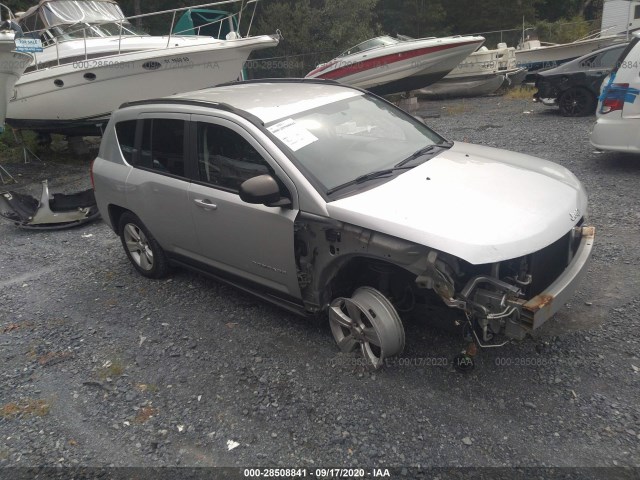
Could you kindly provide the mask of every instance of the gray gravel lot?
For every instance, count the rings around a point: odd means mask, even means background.
[[[596,153],[587,140],[594,117],[571,119],[529,101],[494,97],[421,104],[429,124],[446,137],[534,154],[568,166],[585,184],[590,195],[590,222],[596,226],[596,244],[588,277],[569,305],[533,339],[480,353],[475,371],[465,375],[453,371],[450,359],[465,346],[458,332],[435,328],[425,319],[407,323],[407,347],[402,357],[376,373],[354,365],[356,356],[339,354],[327,325],[319,327],[236,290],[188,271],[178,270],[166,281],[150,281],[136,274],[123,253],[118,238],[101,222],[61,232],[25,232],[2,220],[0,228],[0,467],[15,466],[349,466],[353,467],[480,466],[640,466],[640,314],[640,157]],[[82,167],[48,167],[44,173],[66,189],[89,181]],[[32,164],[18,167],[26,173],[43,168]],[[229,441],[240,444],[229,451]]]

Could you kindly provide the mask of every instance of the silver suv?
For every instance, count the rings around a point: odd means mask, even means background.
[[[565,302],[586,270],[595,230],[584,225],[588,199],[580,182],[564,167],[530,156],[482,146],[448,142],[415,118],[379,98],[361,90],[324,81],[276,80],[265,82],[245,82],[154,100],[126,104],[112,115],[92,170],[97,202],[102,215],[118,235],[133,266],[145,277],[158,278],[167,274],[170,264],[190,267],[240,287],[296,313],[314,315],[328,313],[331,329],[341,351],[360,349],[375,368],[402,351],[405,341],[401,313],[436,307],[457,309],[480,346],[496,343],[496,334],[520,339],[551,317]]]

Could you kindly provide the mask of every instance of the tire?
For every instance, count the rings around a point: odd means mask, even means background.
[[[119,229],[121,242],[127,256],[136,270],[142,275],[148,278],[158,279],[166,276],[169,270],[169,263],[166,255],[164,251],[157,241],[137,216],[130,212],[126,212],[121,217],[119,223]]]
[[[574,87],[569,89],[562,93],[558,102],[561,114],[566,117],[579,117],[591,115],[595,112],[596,106],[596,97],[590,92],[583,88]]]

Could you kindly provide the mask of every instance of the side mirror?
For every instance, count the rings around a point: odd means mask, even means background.
[[[239,193],[242,201],[252,204],[263,204],[269,206],[285,206],[290,204],[290,200],[281,198],[280,188],[275,179],[271,175],[265,174],[247,180],[241,184]]]

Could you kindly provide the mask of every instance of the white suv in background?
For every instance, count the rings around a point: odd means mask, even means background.
[[[597,110],[597,120],[590,138],[592,145],[601,150],[605,150],[636,153],[640,152],[640,82],[640,34],[636,33],[634,39],[622,53],[616,65],[608,78],[604,80]]]

